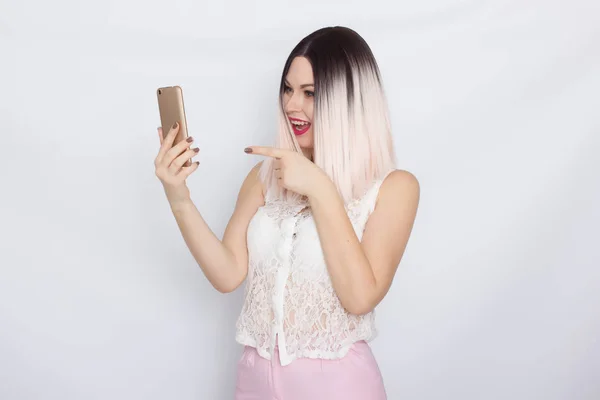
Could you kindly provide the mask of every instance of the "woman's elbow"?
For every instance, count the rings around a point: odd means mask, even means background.
[[[359,316],[367,314],[375,309],[375,304],[365,299],[364,300],[358,299],[354,299],[351,301],[347,301],[346,304],[342,304],[348,313]]]

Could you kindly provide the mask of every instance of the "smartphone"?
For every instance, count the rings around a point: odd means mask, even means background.
[[[188,138],[188,133],[183,96],[183,89],[179,86],[171,86],[167,87],[161,87],[157,89],[157,95],[163,138],[167,135],[175,122],[179,122],[179,130],[173,144],[174,145]],[[191,159],[186,161],[185,166],[190,166],[192,161]]]

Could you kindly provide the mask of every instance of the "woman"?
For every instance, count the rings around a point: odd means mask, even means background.
[[[238,364],[236,399],[304,399],[319,400],[386,399],[386,394],[379,369],[367,342],[375,337],[374,309],[388,291],[411,233],[419,200],[419,182],[410,172],[396,169],[388,112],[377,64],[367,43],[353,30],[341,27],[319,29],[305,38],[294,48],[284,67],[280,87],[279,134],[276,148],[249,146],[245,153],[266,157],[250,171],[242,185],[233,214],[221,241],[212,232],[192,202],[184,180],[198,168],[198,162],[183,168],[184,162],[196,154],[189,141],[172,145],[178,126],[172,128],[163,141],[160,129],[161,147],[156,160],[156,173],[162,182],[173,212],[188,247],[212,285],[220,292],[232,292],[246,280],[244,305],[237,321],[236,341],[246,346]]]

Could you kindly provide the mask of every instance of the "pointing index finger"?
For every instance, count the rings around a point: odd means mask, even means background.
[[[251,154],[262,155],[270,157],[278,158],[282,157],[284,153],[283,150],[271,147],[259,146],[250,146],[245,149],[245,152]]]

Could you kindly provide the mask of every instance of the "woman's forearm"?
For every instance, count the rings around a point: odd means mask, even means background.
[[[234,255],[212,231],[203,218],[191,199],[170,202],[173,214],[186,244],[194,258],[213,287],[224,294],[235,289],[245,277],[244,268],[237,263]]]

